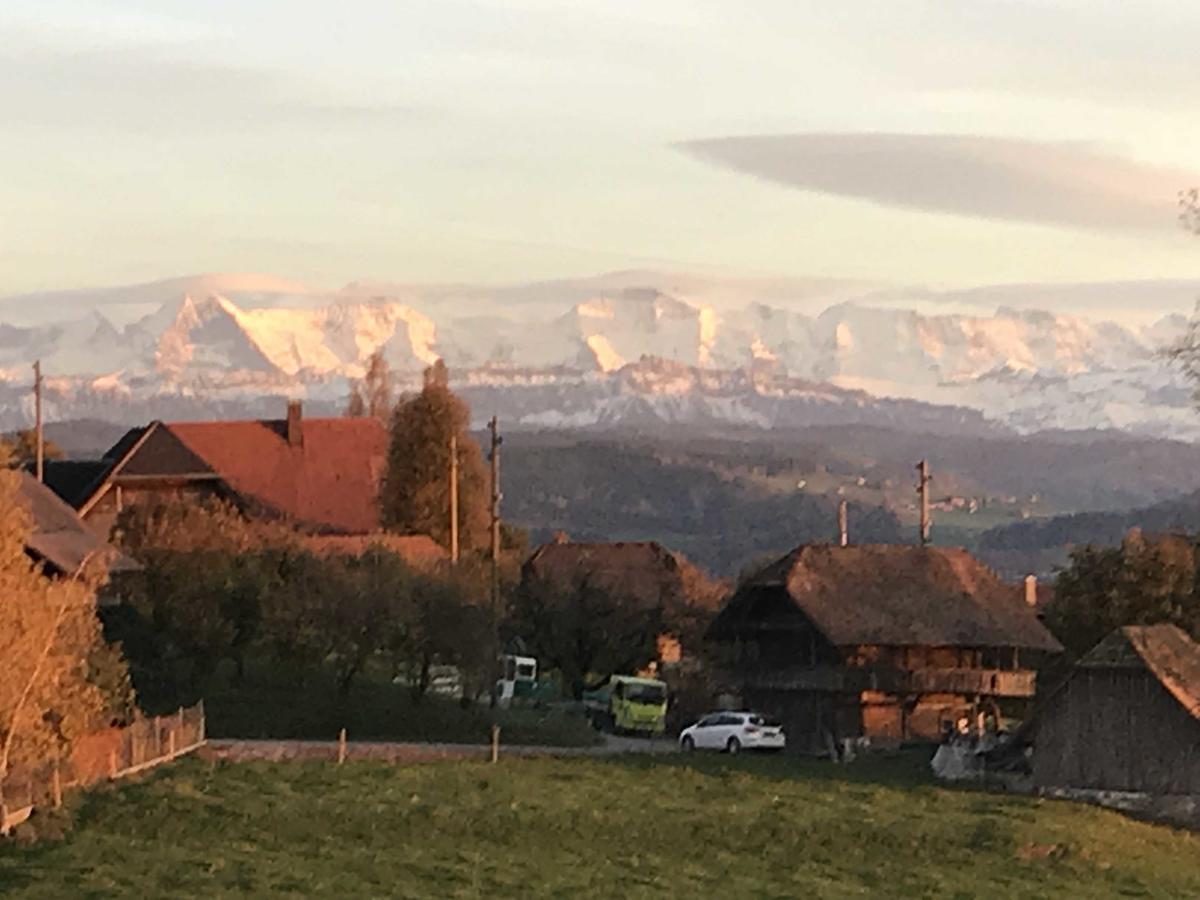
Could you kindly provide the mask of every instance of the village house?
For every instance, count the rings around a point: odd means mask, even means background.
[[[981,712],[1000,713],[1000,704],[1026,704],[1036,693],[1036,665],[1048,654],[1061,653],[1061,646],[1039,621],[1032,607],[1036,585],[1009,585],[963,549],[892,545],[836,546],[820,544],[799,547],[745,582],[720,612],[707,634],[722,645],[733,688],[741,692],[746,705],[782,719],[794,750],[824,750],[829,742],[863,737],[884,742],[937,739],[960,718]]]
[[[25,545],[26,553],[41,565],[46,574],[59,577],[72,577],[81,572],[99,569],[110,575],[140,569],[136,562],[105,541],[83,522],[73,509],[45,485],[29,473],[19,472],[17,487],[17,501],[27,512],[30,519],[31,531]]]
[[[1200,822],[1200,646],[1173,624],[1120,627],[1078,661],[1065,681],[1044,699],[1032,724],[1034,785],[1046,792],[1060,791],[1085,797],[1107,791],[1181,799]]]
[[[122,508],[147,498],[182,496],[213,497],[231,501],[249,516],[285,521],[301,531],[315,535],[364,535],[379,531],[381,525],[377,497],[386,464],[388,433],[376,418],[304,418],[300,402],[289,402],[285,419],[172,423],[156,421],[128,432],[99,461],[49,464],[46,482],[100,534],[108,534]]]

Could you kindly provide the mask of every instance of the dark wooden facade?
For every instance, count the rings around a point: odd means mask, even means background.
[[[1200,650],[1172,625],[1124,629],[1107,639],[1075,668],[1065,683],[1044,701],[1038,713],[1034,735],[1034,780],[1038,787],[1145,793],[1159,795],[1200,795],[1200,720],[1193,702],[1200,684],[1188,684],[1189,667],[1185,656],[1192,655],[1191,673],[1200,674]],[[1119,653],[1121,643],[1132,652]]]

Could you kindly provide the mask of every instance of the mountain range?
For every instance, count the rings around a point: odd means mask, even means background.
[[[620,273],[606,278],[495,289],[355,284],[325,293],[268,276],[214,275],[119,288],[30,295],[0,301],[0,427],[28,423],[30,363],[41,359],[52,417],[119,420],[271,414],[282,396],[305,398],[320,410],[337,410],[372,352],[383,352],[402,387],[416,385],[422,368],[443,357],[481,419],[497,413],[513,428],[580,428],[667,423],[765,429],[821,424],[876,424],[928,430],[1031,432],[1049,429],[1117,429],[1141,435],[1196,439],[1200,428],[1187,385],[1159,352],[1187,326],[1179,312],[1137,325],[1003,304],[990,311],[906,307],[894,293],[847,283],[722,283],[651,273]]]

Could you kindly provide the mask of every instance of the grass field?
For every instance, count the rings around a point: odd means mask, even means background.
[[[75,828],[62,843],[0,848],[0,892],[15,897],[164,896],[637,897],[1200,897],[1200,838],[1080,805],[941,788],[925,782],[919,759],[867,761],[841,768],[820,761],[713,757],[509,760],[500,764],[438,763],[396,768],[378,764],[214,764],[190,760],[140,783],[95,792],[82,802]]]

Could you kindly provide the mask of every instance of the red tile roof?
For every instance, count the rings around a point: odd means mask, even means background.
[[[385,466],[389,439],[385,427],[373,417],[351,418],[301,419],[302,440],[300,446],[289,446],[285,420],[168,423],[163,426],[204,463],[241,498],[314,531],[357,534],[379,530],[378,490]]]

